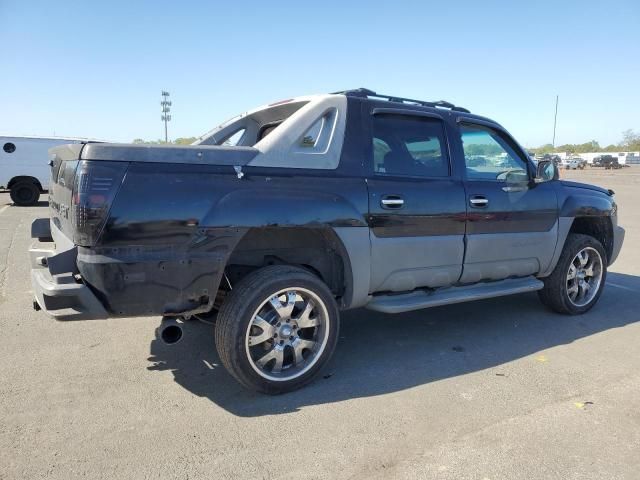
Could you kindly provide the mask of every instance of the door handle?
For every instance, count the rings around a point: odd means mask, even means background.
[[[470,197],[469,202],[472,207],[480,208],[485,207],[488,205],[489,201],[486,197],[479,195],[475,195],[475,196]]]
[[[381,204],[382,208],[389,209],[398,209],[402,208],[404,204],[404,200],[401,196],[397,195],[386,195],[381,198]]]

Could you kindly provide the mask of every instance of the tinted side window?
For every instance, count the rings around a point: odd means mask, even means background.
[[[375,173],[393,175],[435,177],[444,177],[449,175],[449,163],[446,151],[443,125],[440,120],[420,116],[389,114],[380,114],[373,117],[373,165]]]
[[[527,164],[498,132],[483,126],[467,124],[461,124],[460,128],[464,153],[467,178],[471,180],[505,180],[507,175],[527,175]]]

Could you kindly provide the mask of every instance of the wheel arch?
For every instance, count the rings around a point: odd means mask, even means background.
[[[318,276],[327,285],[338,300],[342,308],[349,308],[354,302],[354,287],[361,279],[355,278],[350,251],[343,241],[344,236],[330,226],[312,227],[266,227],[250,227],[236,245],[227,258],[225,270],[232,284],[243,278],[246,274],[259,268],[271,265],[295,265],[303,267]]]
[[[578,233],[590,236],[598,240],[602,245],[607,256],[607,263],[613,254],[613,225],[610,216],[582,216],[574,218],[568,233]]]
[[[558,226],[558,239],[553,257],[549,265],[537,276],[543,278],[551,275],[558,262],[567,240],[569,234],[574,233],[585,234],[597,239],[602,244],[606,254],[608,262],[612,255],[614,246],[613,237],[613,225],[610,217],[605,215],[599,216],[580,215],[575,217],[569,217],[563,216],[559,217]]]

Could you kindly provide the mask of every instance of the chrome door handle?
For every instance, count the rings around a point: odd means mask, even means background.
[[[489,201],[488,199],[482,196],[474,196],[469,199],[469,202],[472,207],[484,207],[488,205]]]
[[[394,195],[386,195],[381,200],[381,207],[388,209],[398,209],[402,208],[404,204],[404,200],[400,196]]]

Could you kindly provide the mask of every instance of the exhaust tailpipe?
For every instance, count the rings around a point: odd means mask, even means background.
[[[166,345],[174,345],[180,342],[183,337],[183,322],[177,318],[169,317],[165,317],[156,331],[156,337],[163,341]]]

